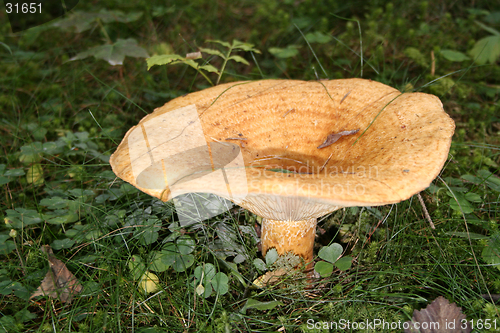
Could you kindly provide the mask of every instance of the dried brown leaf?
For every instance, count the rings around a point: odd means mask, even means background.
[[[263,288],[267,286],[272,285],[276,283],[280,280],[281,277],[285,276],[288,272],[288,271],[282,268],[272,271],[270,271],[259,277],[253,281],[254,286],[258,288]]]
[[[405,333],[439,333],[443,332],[458,333],[467,333],[473,331],[466,320],[466,316],[462,312],[460,307],[457,307],[455,303],[451,303],[443,297],[439,296],[429,305],[426,308],[419,311],[414,310],[412,320],[412,322],[407,322],[411,328],[405,329]]]
[[[65,264],[54,256],[52,250],[48,245],[42,246],[42,251],[47,254],[50,268],[37,290],[32,294],[30,298],[33,298],[37,296],[46,296],[59,299],[63,302],[71,302],[74,295],[80,293],[82,289],[81,285],[73,274],[68,269]]]
[[[355,129],[357,130],[346,131],[342,131],[338,133],[333,133],[327,136],[326,140],[319,146],[317,148],[319,149],[327,147],[331,145],[337,141],[343,136],[352,135],[357,133],[358,131],[359,133],[359,129]]]

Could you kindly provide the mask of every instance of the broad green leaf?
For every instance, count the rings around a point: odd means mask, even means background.
[[[278,306],[283,305],[283,303],[279,301],[275,301],[263,302],[253,299],[249,298],[245,304],[240,311],[241,313],[246,314],[246,311],[249,309],[265,310],[269,310],[273,309]]]
[[[55,240],[51,243],[51,247],[55,250],[65,249],[66,248],[70,248],[75,244],[75,240],[67,238],[60,240]]]
[[[6,255],[13,251],[16,247],[15,248],[15,243],[10,239],[9,235],[0,235],[0,255]]]
[[[133,255],[128,262],[128,267],[132,274],[133,279],[135,280],[139,280],[142,275],[146,272],[146,267],[144,262],[141,257],[137,255]]]
[[[20,162],[25,163],[32,163],[40,161],[42,155],[43,147],[42,149],[42,144],[39,142],[34,142],[34,143],[27,145],[21,147],[21,153],[19,158]]]
[[[446,59],[450,61],[456,62],[460,62],[471,59],[467,56],[467,55],[461,52],[453,50],[441,50],[440,52],[442,56]]]
[[[27,309],[22,309],[18,311],[14,315],[18,322],[26,322],[34,319],[38,317],[38,315],[34,313],[29,312]]]
[[[487,246],[483,249],[482,254],[483,259],[489,264],[493,265],[498,269],[500,270],[500,234],[496,234],[492,235],[489,242]]]
[[[493,64],[497,59],[500,55],[500,36],[493,35],[483,38],[476,42],[476,43],[472,49],[469,53],[474,59],[477,64],[482,65],[489,63]]]
[[[153,243],[157,240],[159,236],[158,232],[161,228],[161,221],[153,216],[152,218],[148,218],[144,221],[142,226],[136,228],[136,232],[133,234],[137,235],[139,240],[142,245],[148,245]]]
[[[327,277],[331,275],[333,271],[333,264],[324,261],[320,261],[316,263],[314,268],[316,272],[318,272],[323,278]]]
[[[26,174],[22,168],[18,168],[16,169],[12,169],[6,170],[3,174],[3,176],[9,177],[13,177],[22,176]]]
[[[219,70],[213,66],[209,64],[205,65],[199,66],[199,69],[202,69],[208,72],[215,73],[219,74]]]
[[[456,211],[463,212],[464,214],[468,214],[474,212],[474,208],[470,202],[466,199],[464,194],[456,192],[454,193],[456,198],[452,198],[449,200],[449,204],[452,209]]]
[[[497,30],[493,28],[489,27],[482,23],[478,21],[475,21],[475,23],[483,29],[489,32],[494,35],[499,36],[500,36],[500,32]]]
[[[266,264],[267,266],[271,266],[278,258],[278,253],[276,249],[274,248],[272,248],[267,251],[265,256]]]
[[[174,263],[175,259],[174,255],[170,253],[162,251],[152,251],[149,269],[158,272],[162,272],[167,270]]]
[[[256,49],[254,46],[254,44],[242,42],[237,40],[233,40],[232,47],[233,50],[241,50],[247,52],[254,52],[259,54],[261,53],[260,50]]]
[[[485,179],[486,185],[491,189],[495,191],[500,193],[500,178],[499,178],[489,171],[487,170],[478,170],[478,175]]]
[[[283,59],[290,58],[295,56],[299,53],[298,50],[297,46],[293,45],[290,45],[285,48],[281,48],[273,47],[269,48],[269,52],[275,56]]]
[[[352,262],[353,258],[349,256],[347,256],[341,258],[335,262],[335,266],[339,269],[343,271],[347,270],[352,266]]]
[[[0,185],[4,185],[16,179],[14,177],[22,176],[26,174],[22,168],[6,170],[6,165],[4,164],[0,164]]]
[[[218,56],[224,59],[226,58],[224,54],[218,50],[214,49],[204,48],[199,48],[199,49],[201,52],[209,54]]]
[[[211,280],[211,283],[213,287],[214,291],[220,295],[223,295],[227,293],[229,288],[228,283],[228,278],[226,274],[222,272],[218,272]]]
[[[126,56],[130,57],[143,58],[148,58],[149,56],[146,50],[138,45],[135,39],[130,38],[128,39],[119,39],[113,44],[107,44],[94,47],[82,52],[78,53],[77,55],[70,59],[70,61],[78,60],[93,56],[97,59],[101,59],[106,60],[109,64],[113,65],[122,65],[124,60]]]
[[[324,260],[333,264],[334,263],[338,260],[343,251],[343,249],[341,245],[337,243],[334,243],[329,246],[326,246],[322,247],[318,253],[319,257]]]
[[[0,282],[0,294],[5,295],[13,294],[18,297],[26,300],[29,299],[30,295],[27,289],[20,283],[16,281],[14,282],[10,280],[5,280]]]
[[[229,57],[228,60],[233,60],[237,62],[242,63],[246,65],[249,65],[248,61],[240,56],[236,55],[233,55]]]
[[[42,206],[44,206],[51,210],[60,209],[68,207],[68,204],[69,200],[58,197],[54,197],[50,198],[45,198],[43,199],[38,203]]]
[[[8,178],[3,176],[0,176],[0,186],[8,183],[14,179],[12,179]]]
[[[177,239],[176,242],[179,254],[189,254],[193,252],[195,248],[196,243],[195,242],[190,236],[186,235],[183,235]]]
[[[44,218],[47,223],[57,225],[71,223],[78,221],[79,217],[77,213],[66,210],[57,210],[50,213],[44,214]],[[87,231],[85,235],[88,240],[97,239],[101,234],[100,230],[95,230],[92,232]]]
[[[199,284],[200,280],[203,284],[205,284],[209,282],[215,277],[216,273],[216,269],[214,265],[210,263],[206,263],[203,265],[198,266],[195,268],[194,275]],[[203,279],[202,281],[202,277],[203,275]]]
[[[314,31],[316,32],[307,33],[305,36],[306,40],[310,43],[317,43],[324,44],[330,42],[332,39],[332,37],[319,31]]]
[[[15,210],[9,210],[11,209],[6,210],[7,217],[6,218],[9,222],[10,227],[15,229],[19,229],[26,226],[30,225],[37,224],[43,221],[40,217],[40,214],[36,211],[31,209],[17,208],[13,209]]]
[[[482,201],[481,197],[477,194],[472,192],[469,192],[465,194],[465,197],[468,201],[478,203],[482,202]]]
[[[267,269],[266,265],[262,259],[258,258],[255,258],[253,262],[254,265],[258,270],[263,271],[267,270]]]
[[[212,43],[216,43],[221,45],[229,49],[232,47],[230,43],[218,40],[207,40],[207,42]]]
[[[194,256],[190,254],[184,255],[177,254],[176,256],[175,254],[175,260],[173,264],[172,263],[172,268],[177,272],[182,272],[194,264]]]
[[[472,183],[476,185],[483,183],[483,180],[480,178],[472,175],[466,174],[467,175],[462,175],[461,178]]]

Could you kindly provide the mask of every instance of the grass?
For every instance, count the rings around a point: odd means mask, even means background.
[[[479,21],[498,29],[498,5],[438,2],[374,2],[352,5],[337,0],[323,3],[267,1],[261,4],[198,1],[161,3],[152,2],[79,4],[78,10],[120,9],[129,20],[91,25],[91,29],[78,33],[72,28],[37,28],[12,36],[7,23],[0,24],[0,110],[0,147],[1,216],[6,223],[0,228],[0,332],[242,332],[251,331],[322,332],[322,328],[307,326],[310,322],[349,320],[358,322],[377,319],[389,322],[406,321],[440,295],[460,306],[469,320],[495,320],[500,332],[499,307],[487,299],[500,293],[499,255],[500,185],[499,61],[480,65],[473,60],[451,61],[442,56],[442,49],[467,53],[479,39],[491,35],[474,22]],[[67,61],[80,52],[116,39],[134,38],[150,55],[172,53],[184,55],[203,47],[217,48],[206,40],[249,42],[262,52],[237,52],[250,64],[205,55],[202,64],[224,69],[223,74],[206,72],[212,83],[264,78],[329,79],[363,76],[401,89],[437,94],[457,126],[448,160],[442,173],[422,195],[436,229],[430,228],[417,197],[389,206],[342,209],[321,219],[318,247],[339,242],[355,260],[349,270],[335,272],[310,289],[287,281],[266,289],[251,289],[251,282],[265,271],[254,260],[261,258],[253,226],[258,218],[239,208],[187,227],[180,224],[172,204],[163,204],[115,178],[107,161],[127,130],[153,109],[178,96],[210,86],[209,81],[189,65],[155,66],[148,71],[145,59],[128,57],[120,67],[92,57],[76,61]],[[40,248],[48,243],[84,287],[70,304],[45,297],[31,298],[50,266]],[[159,277],[160,290],[146,295],[136,283],[147,268]],[[198,285],[215,290],[207,297],[195,293]],[[209,268],[228,281],[204,278]],[[361,55],[359,27],[353,19],[359,22],[363,46]],[[178,265],[169,264],[176,255]],[[196,200],[215,200],[207,196]],[[139,19],[130,18],[141,11]]]

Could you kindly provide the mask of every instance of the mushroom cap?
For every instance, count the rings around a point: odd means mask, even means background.
[[[439,173],[447,158],[455,125],[436,96],[422,93],[404,93],[381,83],[363,79],[342,79],[326,81],[271,80],[228,83],[173,99],[142,119],[137,126],[130,129],[109,161],[116,175],[141,190],[164,201],[188,192],[201,192],[217,194],[267,219],[280,220],[303,220],[321,216],[342,207],[383,205],[400,202],[425,189]],[[348,133],[324,148],[319,148],[331,133]]]

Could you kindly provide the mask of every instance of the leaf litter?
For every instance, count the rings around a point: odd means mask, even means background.
[[[50,268],[37,290],[29,297],[32,298],[39,296],[46,296],[57,299],[64,303],[70,303],[75,295],[80,293],[83,287],[82,286],[77,279],[69,270],[63,262],[55,257],[51,248],[49,245],[42,245],[41,251],[47,254]]]
[[[404,333],[433,333],[450,332],[457,333],[462,332],[467,333],[472,331],[472,329],[466,320],[466,316],[462,313],[461,308],[454,303],[450,303],[446,298],[439,296],[429,305],[426,308],[419,311],[414,310],[412,320],[412,322],[406,322],[412,327],[415,326],[419,326],[419,329],[413,328],[405,329]],[[412,323],[419,323],[420,325],[412,325]]]

